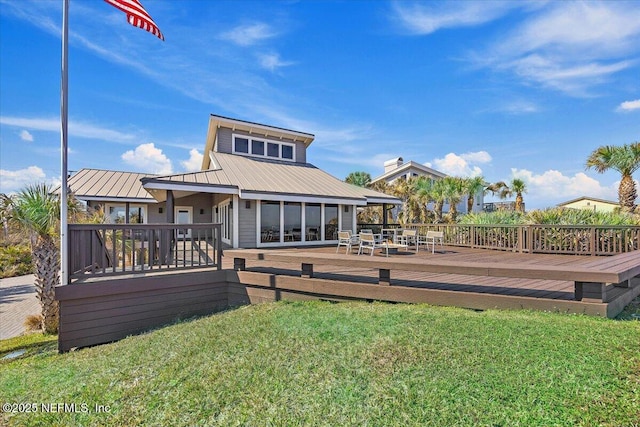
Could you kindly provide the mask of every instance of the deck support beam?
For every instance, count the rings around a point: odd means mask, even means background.
[[[390,269],[379,269],[379,285],[388,286],[392,285],[391,284],[391,278]]]
[[[237,271],[245,271],[246,269],[246,259],[244,258],[234,258],[234,270]]]
[[[593,282],[583,282],[575,281],[575,300],[579,301],[592,302],[607,302],[607,292],[606,290],[607,286],[605,283]]]
[[[313,264],[306,263],[302,263],[301,268],[302,270],[301,277],[306,278],[313,278]]]

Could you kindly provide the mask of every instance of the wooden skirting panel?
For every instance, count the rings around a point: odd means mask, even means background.
[[[227,275],[225,271],[209,270],[196,272],[182,272],[178,274],[162,274],[131,278],[117,278],[89,283],[72,284],[56,288],[56,297],[60,304],[60,319],[58,345],[59,351],[64,352],[73,348],[94,345],[113,341],[185,318],[213,313],[229,307]]]
[[[454,306],[481,310],[497,308],[502,309],[524,309],[571,313],[579,313],[605,317],[610,314],[606,303],[543,299],[539,298],[492,294],[394,286],[384,286],[371,284],[275,275],[245,271],[230,272],[228,277],[230,284],[230,303],[232,292],[237,303],[254,303],[268,301],[310,299],[337,300],[350,300],[354,299],[412,303],[424,303],[445,306]]]

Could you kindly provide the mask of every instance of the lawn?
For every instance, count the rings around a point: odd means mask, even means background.
[[[31,404],[36,413],[3,413],[0,421],[13,425],[209,426],[216,425],[289,426],[293,425],[360,426],[636,426],[640,421],[640,321],[618,321],[582,316],[520,311],[474,311],[421,305],[311,302],[303,303],[280,302],[246,307],[175,325],[110,344],[57,355],[50,342],[16,360],[0,362],[0,401]],[[16,346],[4,345],[3,353]]]

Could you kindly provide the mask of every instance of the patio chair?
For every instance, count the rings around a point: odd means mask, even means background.
[[[382,247],[378,242],[377,244],[375,237],[373,233],[360,233],[360,242],[359,246],[358,255],[362,254],[363,250],[369,250],[371,256],[372,256],[376,247]]]
[[[418,250],[418,245],[417,232],[418,231],[414,230],[404,229],[401,234],[396,237],[396,243],[408,246],[415,244],[416,246],[416,253]]]
[[[435,247],[436,243],[440,244],[442,250],[444,251],[443,245],[444,233],[445,232],[439,231],[428,231],[426,235],[425,237],[424,235],[424,242],[425,242],[427,246],[427,251],[430,243],[432,246],[432,253],[435,253]]]
[[[341,246],[346,246],[346,253],[351,252],[353,246],[357,245],[361,242],[359,236],[352,236],[350,231],[338,231],[338,243],[336,253],[338,253]]]

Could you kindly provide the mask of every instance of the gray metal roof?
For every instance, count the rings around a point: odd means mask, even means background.
[[[337,198],[365,202],[369,199],[389,203],[400,203],[398,199],[392,196],[348,184],[310,164],[305,164],[262,159],[223,153],[213,153],[216,168],[198,172],[155,177],[143,179],[143,185],[148,188],[177,190],[181,188],[195,192],[199,187],[201,191],[216,192],[216,187],[223,187],[227,189],[235,189],[245,199],[250,193],[307,196],[313,198]]]
[[[371,180],[371,182],[374,183],[378,181],[385,180],[397,174],[401,173],[405,173],[409,170],[412,169],[417,171],[421,174],[431,175],[435,177],[443,178],[447,176],[447,175],[441,172],[431,168],[419,163],[412,161],[403,164],[397,168],[383,174]]]
[[[149,202],[155,202],[155,199],[142,187],[141,178],[155,176],[149,174],[91,169],[82,169],[68,179],[68,183],[69,187],[76,197],[83,200],[119,200]]]

